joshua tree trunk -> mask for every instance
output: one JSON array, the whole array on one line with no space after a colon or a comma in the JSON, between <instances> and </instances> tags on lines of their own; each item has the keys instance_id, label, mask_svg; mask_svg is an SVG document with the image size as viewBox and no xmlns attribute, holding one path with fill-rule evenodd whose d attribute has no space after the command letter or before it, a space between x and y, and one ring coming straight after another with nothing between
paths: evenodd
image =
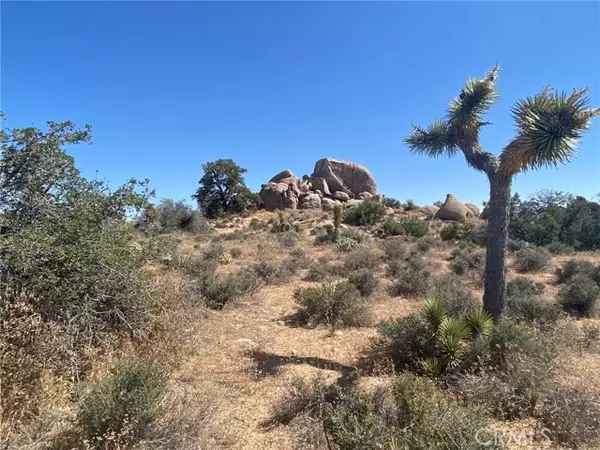
<instances>
[{"instance_id":1,"label":"joshua tree trunk","mask_svg":"<svg viewBox=\"0 0 600 450\"><path fill-rule=\"evenodd\" d=\"M498 173L489 175L490 185L490 196L488 216L487 247L485 274L484 308L495 320L499 318L504 308L506 285L506 257L512 177L506 177Z\"/></svg>"}]
</instances>

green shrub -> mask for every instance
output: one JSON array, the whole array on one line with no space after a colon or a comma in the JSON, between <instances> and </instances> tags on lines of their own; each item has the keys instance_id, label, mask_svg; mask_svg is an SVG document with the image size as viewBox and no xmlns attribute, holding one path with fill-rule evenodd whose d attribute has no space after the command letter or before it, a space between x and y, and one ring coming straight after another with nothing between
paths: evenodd
<instances>
[{"instance_id":1,"label":"green shrub","mask_svg":"<svg viewBox=\"0 0 600 450\"><path fill-rule=\"evenodd\" d=\"M416 296L425 294L429 288L431 273L429 261L419 255L414 255L406 261L394 261L389 263L388 270L389 274L393 277L393 283L391 291L394 295Z\"/></svg>"},{"instance_id":2,"label":"green shrub","mask_svg":"<svg viewBox=\"0 0 600 450\"><path fill-rule=\"evenodd\" d=\"M321 323L333 326L366 326L370 321L369 301L361 295L354 285L347 281L322 284L316 287L300 288L294 294L297 304L302 308L299 315L305 323L317 324Z\"/></svg>"},{"instance_id":3,"label":"green shrub","mask_svg":"<svg viewBox=\"0 0 600 450\"><path fill-rule=\"evenodd\" d=\"M530 246L524 247L516 253L515 262L517 272L530 272L539 271L547 266L550 260L550 253L545 249L540 247Z\"/></svg>"},{"instance_id":4,"label":"green shrub","mask_svg":"<svg viewBox=\"0 0 600 450\"><path fill-rule=\"evenodd\" d=\"M167 378L163 371L152 362L141 359L129 359L121 362L112 369L110 375L88 389L80 399L79 404L78 423L82 428L86 437L95 445L101 445L102 441L112 436L116 436L125 441L134 442L144 437L148 432L150 428L163 414L163 400L165 396L167 387Z\"/></svg>"},{"instance_id":5,"label":"green shrub","mask_svg":"<svg viewBox=\"0 0 600 450\"><path fill-rule=\"evenodd\" d=\"M381 263L381 257L374 251L365 247L361 247L348 254L344 259L344 268L348 271L353 271L359 269L368 269L373 271L377 269Z\"/></svg>"},{"instance_id":6,"label":"green shrub","mask_svg":"<svg viewBox=\"0 0 600 450\"><path fill-rule=\"evenodd\" d=\"M528 243L527 242L522 240L509 238L507 241L507 248L509 252L516 252L520 250L524 247L528 245Z\"/></svg>"},{"instance_id":7,"label":"green shrub","mask_svg":"<svg viewBox=\"0 0 600 450\"><path fill-rule=\"evenodd\" d=\"M255 217L251 219L248 225L249 229L254 231L258 231L266 229L270 226L267 222L260 220Z\"/></svg>"},{"instance_id":8,"label":"green shrub","mask_svg":"<svg viewBox=\"0 0 600 450\"><path fill-rule=\"evenodd\" d=\"M589 261L580 259L570 259L559 268L557 268L556 273L559 283L566 283L572 278L577 275L586 275L592 278L595 278L595 274L600 271L600 266L595 265ZM600 278L599 280L595 280L600 284Z\"/></svg>"},{"instance_id":9,"label":"green shrub","mask_svg":"<svg viewBox=\"0 0 600 450\"><path fill-rule=\"evenodd\" d=\"M389 236L406 235L417 237L424 237L428 232L428 223L419 219L405 219L398 221L390 218L384 222L383 227L384 233Z\"/></svg>"},{"instance_id":10,"label":"green shrub","mask_svg":"<svg viewBox=\"0 0 600 450\"><path fill-rule=\"evenodd\" d=\"M555 304L550 303L543 300L538 297L530 295L513 295L507 297L507 316L519 322L525 322L535 324L540 324L544 325L556 322L561 317L561 309Z\"/></svg>"},{"instance_id":11,"label":"green shrub","mask_svg":"<svg viewBox=\"0 0 600 450\"><path fill-rule=\"evenodd\" d=\"M352 225L360 226L373 225L382 220L386 213L386 207L382 204L378 202L369 200L364 200L357 206L349 208L345 213L343 219L345 223Z\"/></svg>"},{"instance_id":12,"label":"green shrub","mask_svg":"<svg viewBox=\"0 0 600 450\"><path fill-rule=\"evenodd\" d=\"M442 241L459 240L472 240L475 232L475 225L469 222L465 223L453 222L445 226L444 226L440 232L440 237Z\"/></svg>"},{"instance_id":13,"label":"green shrub","mask_svg":"<svg viewBox=\"0 0 600 450\"><path fill-rule=\"evenodd\" d=\"M204 249L202 258L206 261L212 260L218 262L222 256L226 253L226 249L223 244L212 244Z\"/></svg>"},{"instance_id":14,"label":"green shrub","mask_svg":"<svg viewBox=\"0 0 600 450\"><path fill-rule=\"evenodd\" d=\"M412 254L416 253L409 243L403 238L400 237L396 238L386 238L382 243L382 247L384 254L386 260L402 260L408 258Z\"/></svg>"},{"instance_id":15,"label":"green shrub","mask_svg":"<svg viewBox=\"0 0 600 450\"><path fill-rule=\"evenodd\" d=\"M286 264L290 265L294 265L298 268L305 269L309 267L311 263L311 258L307 255L305 250L301 248L296 248L290 252L288 259L287 257L288 262Z\"/></svg>"},{"instance_id":16,"label":"green shrub","mask_svg":"<svg viewBox=\"0 0 600 450\"><path fill-rule=\"evenodd\" d=\"M407 211L411 211L419 209L418 205L416 205L414 201L410 199L406 201L406 202L403 206L404 210Z\"/></svg>"},{"instance_id":17,"label":"green shrub","mask_svg":"<svg viewBox=\"0 0 600 450\"><path fill-rule=\"evenodd\" d=\"M555 254L559 254L570 253L574 251L574 248L571 246L562 242L557 242L555 241L545 246L545 247L550 253Z\"/></svg>"},{"instance_id":18,"label":"green shrub","mask_svg":"<svg viewBox=\"0 0 600 450\"><path fill-rule=\"evenodd\" d=\"M366 268L362 268L351 272L348 275L348 281L354 285L360 293L362 295L367 297L371 295L376 288L378 284L378 280L374 276L371 270Z\"/></svg>"},{"instance_id":19,"label":"green shrub","mask_svg":"<svg viewBox=\"0 0 600 450\"><path fill-rule=\"evenodd\" d=\"M455 318L464 318L469 310L481 308L481 302L465 284L459 277L453 274L446 274L434 279L429 292L429 297L440 301L443 305L448 315Z\"/></svg>"},{"instance_id":20,"label":"green shrub","mask_svg":"<svg viewBox=\"0 0 600 450\"><path fill-rule=\"evenodd\" d=\"M243 254L243 250L239 247L232 247L230 250L230 255L234 258L238 258Z\"/></svg>"},{"instance_id":21,"label":"green shrub","mask_svg":"<svg viewBox=\"0 0 600 450\"><path fill-rule=\"evenodd\" d=\"M356 240L346 237L342 236L340 237L339 237L336 243L338 250L344 253L350 252L355 249L358 248L359 244Z\"/></svg>"},{"instance_id":22,"label":"green shrub","mask_svg":"<svg viewBox=\"0 0 600 450\"><path fill-rule=\"evenodd\" d=\"M305 414L316 417L323 417L325 407L329 403L334 400L335 390L328 386L322 376L315 376L307 382L301 378L295 378L292 382L290 387L276 404L274 410L274 416L273 420L282 424L288 424L296 417L301 414Z\"/></svg>"},{"instance_id":23,"label":"green shrub","mask_svg":"<svg viewBox=\"0 0 600 450\"><path fill-rule=\"evenodd\" d=\"M421 314L412 314L383 322L378 325L378 330L380 338L379 347L383 353L383 355L393 361L397 369L401 371L406 370L420 370L420 362L422 358L429 354L432 343L432 333L427 323Z\"/></svg>"},{"instance_id":24,"label":"green shrub","mask_svg":"<svg viewBox=\"0 0 600 450\"><path fill-rule=\"evenodd\" d=\"M439 240L432 236L425 236L417 240L416 244L418 249L422 252L426 252L438 246L439 244Z\"/></svg>"},{"instance_id":25,"label":"green shrub","mask_svg":"<svg viewBox=\"0 0 600 450\"><path fill-rule=\"evenodd\" d=\"M235 300L245 295L250 295L258 290L261 285L261 278L254 268L250 267L241 269L238 273L222 276L210 271L203 272L198 282L198 289L207 306L214 309L220 309Z\"/></svg>"},{"instance_id":26,"label":"green shrub","mask_svg":"<svg viewBox=\"0 0 600 450\"><path fill-rule=\"evenodd\" d=\"M596 302L600 294L600 287L589 277L585 275L577 275L572 277L568 283L559 290L558 297L558 302L567 313L579 316L590 316L594 314Z\"/></svg>"},{"instance_id":27,"label":"green shrub","mask_svg":"<svg viewBox=\"0 0 600 450\"><path fill-rule=\"evenodd\" d=\"M300 267L294 258L287 258L279 263L275 262L271 262L264 259L250 266L260 279L261 278L267 285L279 284L287 282L291 277L295 275Z\"/></svg>"},{"instance_id":28,"label":"green shrub","mask_svg":"<svg viewBox=\"0 0 600 450\"><path fill-rule=\"evenodd\" d=\"M318 260L313 262L310 267L305 279L308 281L323 281L330 277L335 276L340 274L341 270L341 266L334 264L329 261L323 260Z\"/></svg>"},{"instance_id":29,"label":"green shrub","mask_svg":"<svg viewBox=\"0 0 600 450\"><path fill-rule=\"evenodd\" d=\"M289 231L282 232L278 234L277 238L280 243L285 247L291 248L295 246L297 242L299 237L299 233L297 231L291 230L287 230Z\"/></svg>"},{"instance_id":30,"label":"green shrub","mask_svg":"<svg viewBox=\"0 0 600 450\"><path fill-rule=\"evenodd\" d=\"M452 260L450 265L452 272L458 275L464 275L468 273L474 273L482 278L485 265L485 253L477 250L474 246L468 246L463 246L455 248L452 252Z\"/></svg>"},{"instance_id":31,"label":"green shrub","mask_svg":"<svg viewBox=\"0 0 600 450\"><path fill-rule=\"evenodd\" d=\"M394 209L402 207L402 203L398 200L394 198L390 197L385 197L383 200L383 205L386 207L394 208Z\"/></svg>"},{"instance_id":32,"label":"green shrub","mask_svg":"<svg viewBox=\"0 0 600 450\"><path fill-rule=\"evenodd\" d=\"M507 283L506 290L506 296L511 297L534 296L543 294L545 290L545 286L543 283L539 283L529 278L522 276L518 276Z\"/></svg>"},{"instance_id":33,"label":"green shrub","mask_svg":"<svg viewBox=\"0 0 600 450\"><path fill-rule=\"evenodd\" d=\"M298 224L292 224L289 219L290 218L285 217L284 213L282 211L278 211L278 215L277 219L270 220L270 226L271 232L276 233L282 233L292 231L300 234L301 230Z\"/></svg>"}]
</instances>

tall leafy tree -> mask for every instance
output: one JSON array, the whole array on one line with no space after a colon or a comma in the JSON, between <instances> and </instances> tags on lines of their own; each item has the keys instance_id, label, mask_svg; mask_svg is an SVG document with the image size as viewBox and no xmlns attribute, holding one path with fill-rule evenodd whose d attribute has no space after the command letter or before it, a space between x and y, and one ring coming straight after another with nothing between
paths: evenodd
<instances>
[{"instance_id":1,"label":"tall leafy tree","mask_svg":"<svg viewBox=\"0 0 600 450\"><path fill-rule=\"evenodd\" d=\"M258 206L258 201L255 195L246 187L243 174L247 172L247 169L241 167L231 159L219 159L202 165L204 173L199 182L200 186L192 197L197 200L200 208L207 217L213 218L229 212L234 212L252 208Z\"/></svg>"},{"instance_id":2,"label":"tall leafy tree","mask_svg":"<svg viewBox=\"0 0 600 450\"><path fill-rule=\"evenodd\" d=\"M505 257L506 251L512 180L515 175L528 170L555 166L570 161L576 152L578 140L590 126L591 119L600 114L600 109L589 107L588 89L574 90L571 94L556 92L547 87L536 95L519 100L511 109L516 128L516 135L506 146L498 156L484 150L480 142L480 130L489 123L484 120L484 115L496 101L498 97L496 85L499 69L497 64L482 79L468 79L459 95L453 99L448 107L444 118L435 120L426 128L414 126L411 135L404 140L413 154L423 154L430 157L451 156L461 152L469 166L485 174L490 182L490 193L488 221L487 254L485 276L484 309L497 319L502 313L505 301L506 279Z\"/></svg>"}]
</instances>

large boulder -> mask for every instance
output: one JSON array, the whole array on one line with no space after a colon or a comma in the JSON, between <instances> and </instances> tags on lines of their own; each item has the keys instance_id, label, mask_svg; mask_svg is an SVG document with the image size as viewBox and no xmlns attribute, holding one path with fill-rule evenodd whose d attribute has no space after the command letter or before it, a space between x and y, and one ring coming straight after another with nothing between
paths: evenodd
<instances>
[{"instance_id":1,"label":"large boulder","mask_svg":"<svg viewBox=\"0 0 600 450\"><path fill-rule=\"evenodd\" d=\"M333 197L338 200L342 201L346 201L350 200L350 196L346 193L341 191L336 191L333 193Z\"/></svg>"},{"instance_id":2,"label":"large boulder","mask_svg":"<svg viewBox=\"0 0 600 450\"><path fill-rule=\"evenodd\" d=\"M374 178L366 168L355 163L329 158L324 158L316 162L312 177L313 179L319 177L324 178L327 182L328 186L331 191L343 191L351 197L356 196L363 192L367 192L373 195L376 195L376 184Z\"/></svg>"},{"instance_id":3,"label":"large boulder","mask_svg":"<svg viewBox=\"0 0 600 450\"><path fill-rule=\"evenodd\" d=\"M280 210L288 208L296 209L298 202L299 189L294 184L278 183L268 183L263 185L259 194L266 210Z\"/></svg>"},{"instance_id":4,"label":"large boulder","mask_svg":"<svg viewBox=\"0 0 600 450\"><path fill-rule=\"evenodd\" d=\"M336 205L341 205L341 203L337 200L336 200L329 198L323 198L321 201L322 205L322 209L327 212L332 211Z\"/></svg>"},{"instance_id":5,"label":"large boulder","mask_svg":"<svg viewBox=\"0 0 600 450\"><path fill-rule=\"evenodd\" d=\"M478 217L480 214L480 210L478 206L474 204L470 203L465 203L465 206L471 210L473 212L474 216L474 217Z\"/></svg>"},{"instance_id":6,"label":"large boulder","mask_svg":"<svg viewBox=\"0 0 600 450\"><path fill-rule=\"evenodd\" d=\"M371 193L367 192L363 192L358 195L358 199L365 200L371 200L373 199L373 195Z\"/></svg>"},{"instance_id":7,"label":"large boulder","mask_svg":"<svg viewBox=\"0 0 600 450\"><path fill-rule=\"evenodd\" d=\"M426 205L422 207L422 210L429 214L434 215L437 213L440 208L438 206L432 205Z\"/></svg>"},{"instance_id":8,"label":"large boulder","mask_svg":"<svg viewBox=\"0 0 600 450\"><path fill-rule=\"evenodd\" d=\"M286 169L273 177L269 180L269 183L276 183L293 184L299 186L299 180L290 170Z\"/></svg>"},{"instance_id":9,"label":"large boulder","mask_svg":"<svg viewBox=\"0 0 600 450\"><path fill-rule=\"evenodd\" d=\"M447 194L446 199L444 203L440 208L435 215L435 219L458 221L464 221L468 218L472 218L474 215L472 211L462 203L455 198L452 194Z\"/></svg>"},{"instance_id":10,"label":"large boulder","mask_svg":"<svg viewBox=\"0 0 600 450\"><path fill-rule=\"evenodd\" d=\"M316 194L310 194L304 197L303 197L301 202L300 203L299 208L302 209L321 209L322 205L321 198Z\"/></svg>"},{"instance_id":11,"label":"large boulder","mask_svg":"<svg viewBox=\"0 0 600 450\"><path fill-rule=\"evenodd\" d=\"M324 195L330 196L331 194L328 184L325 178L319 177L314 177L311 179L312 189L315 190L319 190Z\"/></svg>"}]
</instances>

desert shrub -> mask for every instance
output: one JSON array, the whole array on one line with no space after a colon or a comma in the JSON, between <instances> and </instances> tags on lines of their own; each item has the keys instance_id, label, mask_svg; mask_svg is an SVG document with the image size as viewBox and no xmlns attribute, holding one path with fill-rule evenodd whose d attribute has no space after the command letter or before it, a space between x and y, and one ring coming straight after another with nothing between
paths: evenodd
<instances>
[{"instance_id":1,"label":"desert shrub","mask_svg":"<svg viewBox=\"0 0 600 450\"><path fill-rule=\"evenodd\" d=\"M263 230L268 228L269 224L266 222L259 219L255 217L251 219L248 225L249 229L255 231Z\"/></svg>"},{"instance_id":2,"label":"desert shrub","mask_svg":"<svg viewBox=\"0 0 600 450\"><path fill-rule=\"evenodd\" d=\"M596 302L600 294L600 287L589 277L585 275L576 275L571 278L566 285L561 288L558 294L558 302L567 313L578 316L590 316L594 314Z\"/></svg>"},{"instance_id":3,"label":"desert shrub","mask_svg":"<svg viewBox=\"0 0 600 450\"><path fill-rule=\"evenodd\" d=\"M527 242L522 240L509 238L507 241L507 248L509 252L516 252L520 250L524 247L528 245L528 243Z\"/></svg>"},{"instance_id":4,"label":"desert shrub","mask_svg":"<svg viewBox=\"0 0 600 450\"><path fill-rule=\"evenodd\" d=\"M543 294L545 290L545 286L543 283L539 283L529 278L522 276L518 276L508 282L506 288L506 292L507 296L512 297L530 296L539 295Z\"/></svg>"},{"instance_id":5,"label":"desert shrub","mask_svg":"<svg viewBox=\"0 0 600 450\"><path fill-rule=\"evenodd\" d=\"M379 254L375 251L366 247L361 247L348 254L344 259L344 268L349 271L353 271L359 269L363 269L376 270L382 262Z\"/></svg>"},{"instance_id":6,"label":"desert shrub","mask_svg":"<svg viewBox=\"0 0 600 450\"><path fill-rule=\"evenodd\" d=\"M383 227L384 233L389 236L406 235L417 237L424 237L428 232L428 222L418 219L405 219L398 221L390 218L384 222Z\"/></svg>"},{"instance_id":7,"label":"desert shrub","mask_svg":"<svg viewBox=\"0 0 600 450\"><path fill-rule=\"evenodd\" d=\"M238 247L232 247L230 250L230 255L234 258L239 258L243 253L243 252L242 248Z\"/></svg>"},{"instance_id":8,"label":"desert shrub","mask_svg":"<svg viewBox=\"0 0 600 450\"><path fill-rule=\"evenodd\" d=\"M399 295L416 296L425 294L429 287L431 272L429 260L418 255L414 255L404 261L393 261L388 264L388 273L393 279L393 284L390 291L395 295Z\"/></svg>"},{"instance_id":9,"label":"desert shrub","mask_svg":"<svg viewBox=\"0 0 600 450\"><path fill-rule=\"evenodd\" d=\"M439 240L432 236L424 236L416 241L417 248L422 252L426 252L438 246L439 242Z\"/></svg>"},{"instance_id":10,"label":"desert shrub","mask_svg":"<svg viewBox=\"0 0 600 450\"><path fill-rule=\"evenodd\" d=\"M433 280L429 293L429 297L437 300L443 304L447 314L452 317L461 318L465 316L467 312L473 309L477 309L481 307L481 301L477 299L473 293L458 276L451 274L445 274Z\"/></svg>"},{"instance_id":11,"label":"desert shrub","mask_svg":"<svg viewBox=\"0 0 600 450\"><path fill-rule=\"evenodd\" d=\"M381 246L386 260L399 260L408 258L414 251L411 246L410 243L405 240L405 238L397 237L399 238L387 238L382 242Z\"/></svg>"},{"instance_id":12,"label":"desert shrub","mask_svg":"<svg viewBox=\"0 0 600 450\"><path fill-rule=\"evenodd\" d=\"M317 324L321 323L333 326L362 326L368 324L370 319L369 301L361 295L354 285L347 281L322 284L316 287L300 288L295 292L294 297L301 310L299 315L305 323Z\"/></svg>"},{"instance_id":13,"label":"desert shrub","mask_svg":"<svg viewBox=\"0 0 600 450\"><path fill-rule=\"evenodd\" d=\"M396 198L390 197L385 197L383 200L383 204L385 207L394 208L398 208L402 207L402 203L398 200Z\"/></svg>"},{"instance_id":14,"label":"desert shrub","mask_svg":"<svg viewBox=\"0 0 600 450\"><path fill-rule=\"evenodd\" d=\"M323 281L333 276L341 275L342 266L329 261L322 259L318 259L320 260L315 261L310 265L308 273L305 278L308 281Z\"/></svg>"},{"instance_id":15,"label":"desert shrub","mask_svg":"<svg viewBox=\"0 0 600 450\"><path fill-rule=\"evenodd\" d=\"M445 226L440 232L440 237L443 241L458 240L472 240L475 232L475 225L471 223L452 222Z\"/></svg>"},{"instance_id":16,"label":"desert shrub","mask_svg":"<svg viewBox=\"0 0 600 450\"><path fill-rule=\"evenodd\" d=\"M293 230L287 230L289 231L282 232L278 234L277 238L280 243L284 246L290 248L295 246L297 242L299 237L299 233Z\"/></svg>"},{"instance_id":17,"label":"desert shrub","mask_svg":"<svg viewBox=\"0 0 600 450\"><path fill-rule=\"evenodd\" d=\"M226 253L226 247L222 244L212 244L204 249L202 257L205 260L210 260L214 261L219 262L220 258Z\"/></svg>"},{"instance_id":18,"label":"desert shrub","mask_svg":"<svg viewBox=\"0 0 600 450\"><path fill-rule=\"evenodd\" d=\"M556 322L561 317L561 310L557 305L546 301L534 295L513 295L507 297L506 312L507 316L516 321L543 325Z\"/></svg>"},{"instance_id":19,"label":"desert shrub","mask_svg":"<svg viewBox=\"0 0 600 450\"><path fill-rule=\"evenodd\" d=\"M282 211L278 211L278 217L270 221L270 228L271 232L276 233L282 233L291 231L299 233L301 232L299 225L291 222L289 217L286 217Z\"/></svg>"},{"instance_id":20,"label":"desert shrub","mask_svg":"<svg viewBox=\"0 0 600 450\"><path fill-rule=\"evenodd\" d=\"M295 378L281 399L275 404L273 420L278 423L287 424L299 415L304 414L316 417L322 417L324 413L324 409L327 403L331 403L335 397L335 388L328 386L322 376L316 376L307 381L301 378Z\"/></svg>"},{"instance_id":21,"label":"desert shrub","mask_svg":"<svg viewBox=\"0 0 600 450\"><path fill-rule=\"evenodd\" d=\"M382 204L378 202L369 200L365 200L358 205L350 208L345 213L342 220L347 224L359 226L373 225L382 220L386 213L386 207Z\"/></svg>"},{"instance_id":22,"label":"desert shrub","mask_svg":"<svg viewBox=\"0 0 600 450\"><path fill-rule=\"evenodd\" d=\"M103 440L115 435L118 439L132 442L141 439L147 434L151 426L164 414L163 403L167 387L167 377L161 368L149 361L141 359L126 359L115 366L107 377L96 384L91 385L79 401L78 422L87 438L94 445L101 445Z\"/></svg>"},{"instance_id":23,"label":"desert shrub","mask_svg":"<svg viewBox=\"0 0 600 450\"><path fill-rule=\"evenodd\" d=\"M214 309L220 309L233 301L246 295L250 295L258 290L262 283L260 275L255 271L253 267L241 269L238 273L222 276L217 274L213 271L204 271L197 283L199 292L207 306Z\"/></svg>"},{"instance_id":24,"label":"desert shrub","mask_svg":"<svg viewBox=\"0 0 600 450\"><path fill-rule=\"evenodd\" d=\"M179 230L197 234L208 234L212 232L212 228L208 222L199 211L196 211L190 206L183 201L175 201L171 199L163 199L155 209L156 218L153 220L158 222L161 232L170 232ZM145 215L146 221L148 215Z\"/></svg>"},{"instance_id":25,"label":"desert shrub","mask_svg":"<svg viewBox=\"0 0 600 450\"><path fill-rule=\"evenodd\" d=\"M286 264L294 264L298 268L305 269L309 267L311 263L311 258L307 254L305 250L301 248L296 248L290 252L288 259L290 261Z\"/></svg>"},{"instance_id":26,"label":"desert shrub","mask_svg":"<svg viewBox=\"0 0 600 450\"><path fill-rule=\"evenodd\" d=\"M574 248L571 246L562 242L553 242L549 244L544 247L551 253L554 254L560 254L569 253L574 251Z\"/></svg>"},{"instance_id":27,"label":"desert shrub","mask_svg":"<svg viewBox=\"0 0 600 450\"><path fill-rule=\"evenodd\" d=\"M383 355L393 361L398 370L420 370L419 361L428 353L428 349L431 345L432 334L428 325L421 314L412 314L410 315L401 317L380 323L378 326L378 331L380 338L378 346Z\"/></svg>"},{"instance_id":28,"label":"desert shrub","mask_svg":"<svg viewBox=\"0 0 600 450\"><path fill-rule=\"evenodd\" d=\"M553 389L546 398L541 409L540 416L541 423L550 430L550 435L553 441L575 448L583 446L587 448L597 447L600 440L600 399L597 394L589 390L582 392L580 388Z\"/></svg>"},{"instance_id":29,"label":"desert shrub","mask_svg":"<svg viewBox=\"0 0 600 450\"><path fill-rule=\"evenodd\" d=\"M452 252L452 260L450 266L452 272L458 275L464 275L468 273L476 274L481 277L483 274L485 263L485 253L477 250L471 245L467 246L456 247Z\"/></svg>"},{"instance_id":30,"label":"desert shrub","mask_svg":"<svg viewBox=\"0 0 600 450\"><path fill-rule=\"evenodd\" d=\"M410 199L406 201L406 202L403 206L404 210L407 211L411 211L416 210L420 207L417 206L413 200Z\"/></svg>"},{"instance_id":31,"label":"desert shrub","mask_svg":"<svg viewBox=\"0 0 600 450\"><path fill-rule=\"evenodd\" d=\"M570 259L563 264L562 267L557 268L556 273L559 283L563 283L567 282L576 275L585 275L595 279L595 274L600 272L600 266L595 265L589 261L580 259ZM600 285L600 278L596 280Z\"/></svg>"},{"instance_id":32,"label":"desert shrub","mask_svg":"<svg viewBox=\"0 0 600 450\"><path fill-rule=\"evenodd\" d=\"M374 276L372 270L365 268L361 268L363 269L358 269L349 273L347 277L349 282L352 283L363 296L370 296L376 288L378 284L378 280Z\"/></svg>"},{"instance_id":33,"label":"desert shrub","mask_svg":"<svg viewBox=\"0 0 600 450\"><path fill-rule=\"evenodd\" d=\"M516 252L515 261L516 270L520 272L530 272L539 271L547 266L550 260L550 254L546 249L534 246L527 246Z\"/></svg>"}]
</instances>

